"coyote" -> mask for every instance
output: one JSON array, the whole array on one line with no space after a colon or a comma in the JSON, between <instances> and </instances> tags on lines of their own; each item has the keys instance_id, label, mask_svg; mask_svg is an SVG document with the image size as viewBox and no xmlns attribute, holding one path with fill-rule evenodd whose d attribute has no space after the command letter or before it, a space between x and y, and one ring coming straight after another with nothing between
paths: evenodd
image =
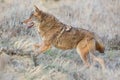
<instances>
[{"instance_id":1,"label":"coyote","mask_svg":"<svg viewBox=\"0 0 120 80\"><path fill-rule=\"evenodd\" d=\"M39 33L42 39L42 43L40 44L35 44L34 46L37 53L35 54L39 54L42 53L51 48L51 46L55 46L57 48L65 50L72 49L76 48L77 54L78 52L82 60L86 67L90 67L90 63L88 59L88 54L92 55L92 60L96 61L100 63L102 68L105 68L104 60L100 58L99 58L94 55L96 50L100 52L100 53L104 53L105 48L102 42L94 33L84 29L80 28L76 28L65 24L60 21L55 17L52 15L41 10L37 7L35 5L35 9L31 14L29 18L23 21L27 26L29 28L33 27L35 25L38 30Z\"/></svg>"}]
</instances>

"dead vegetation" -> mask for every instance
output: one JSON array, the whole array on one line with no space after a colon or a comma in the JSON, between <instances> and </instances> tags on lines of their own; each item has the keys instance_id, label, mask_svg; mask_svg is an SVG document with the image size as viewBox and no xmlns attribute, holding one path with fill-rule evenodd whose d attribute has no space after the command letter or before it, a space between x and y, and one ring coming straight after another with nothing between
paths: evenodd
<instances>
[{"instance_id":1,"label":"dead vegetation","mask_svg":"<svg viewBox=\"0 0 120 80\"><path fill-rule=\"evenodd\" d=\"M53 1L46 0L44 0L48 2L41 3L42 0L9 0L0 0L0 6L1 4L0 11L0 49L1 47L0 56L0 80L120 80L120 58L119 60L120 54L120 10L120 1L118 0L65 0ZM42 40L41 39L36 37L40 36L35 31L35 29L26 29L25 25L22 25L21 22L29 16L29 14L33 9L34 4L38 5L41 9L48 12L53 14L54 15L63 22L67 24L71 25L75 27L80 27L94 32L102 38L106 47L105 55L99 55L99 57L103 57L104 58L106 62L107 68L106 70L102 71L98 64L94 64L90 69L84 69L83 65L80 58L79 57L74 50L63 51L55 48L49 50L44 54L42 54L37 57L37 61L36 61L38 66L36 68L34 65L33 57L30 55L33 54L32 48L32 44L33 44ZM24 55L26 56L21 56Z\"/></svg>"}]
</instances>

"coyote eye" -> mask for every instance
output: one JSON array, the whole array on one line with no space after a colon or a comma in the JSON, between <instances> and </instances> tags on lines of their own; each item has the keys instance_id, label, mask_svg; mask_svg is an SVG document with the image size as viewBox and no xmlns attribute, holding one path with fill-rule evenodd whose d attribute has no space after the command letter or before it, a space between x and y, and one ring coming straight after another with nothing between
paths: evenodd
<instances>
[{"instance_id":1,"label":"coyote eye","mask_svg":"<svg viewBox=\"0 0 120 80\"><path fill-rule=\"evenodd\" d=\"M36 12L34 12L34 16L37 17L38 15L38 13Z\"/></svg>"}]
</instances>

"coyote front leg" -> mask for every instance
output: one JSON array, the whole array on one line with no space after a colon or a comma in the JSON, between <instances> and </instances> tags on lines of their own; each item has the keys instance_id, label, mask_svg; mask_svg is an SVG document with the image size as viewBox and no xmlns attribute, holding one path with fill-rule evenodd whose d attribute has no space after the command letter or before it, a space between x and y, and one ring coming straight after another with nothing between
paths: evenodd
<instances>
[{"instance_id":1,"label":"coyote front leg","mask_svg":"<svg viewBox=\"0 0 120 80\"><path fill-rule=\"evenodd\" d=\"M40 44L34 44L33 46L33 50L38 54L34 54L37 55L46 51L51 48L51 44L49 42L45 41L44 41ZM36 49L37 47L37 51Z\"/></svg>"}]
</instances>

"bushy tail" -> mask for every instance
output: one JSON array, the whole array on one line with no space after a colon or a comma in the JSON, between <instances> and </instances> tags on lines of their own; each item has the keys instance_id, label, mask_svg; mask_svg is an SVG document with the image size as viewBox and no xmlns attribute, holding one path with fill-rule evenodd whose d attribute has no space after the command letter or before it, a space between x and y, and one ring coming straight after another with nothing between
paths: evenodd
<instances>
[{"instance_id":1,"label":"bushy tail","mask_svg":"<svg viewBox=\"0 0 120 80\"><path fill-rule=\"evenodd\" d=\"M104 53L105 48L103 43L102 40L99 40L101 39L95 36L96 44L96 51L97 49L100 53Z\"/></svg>"}]
</instances>

